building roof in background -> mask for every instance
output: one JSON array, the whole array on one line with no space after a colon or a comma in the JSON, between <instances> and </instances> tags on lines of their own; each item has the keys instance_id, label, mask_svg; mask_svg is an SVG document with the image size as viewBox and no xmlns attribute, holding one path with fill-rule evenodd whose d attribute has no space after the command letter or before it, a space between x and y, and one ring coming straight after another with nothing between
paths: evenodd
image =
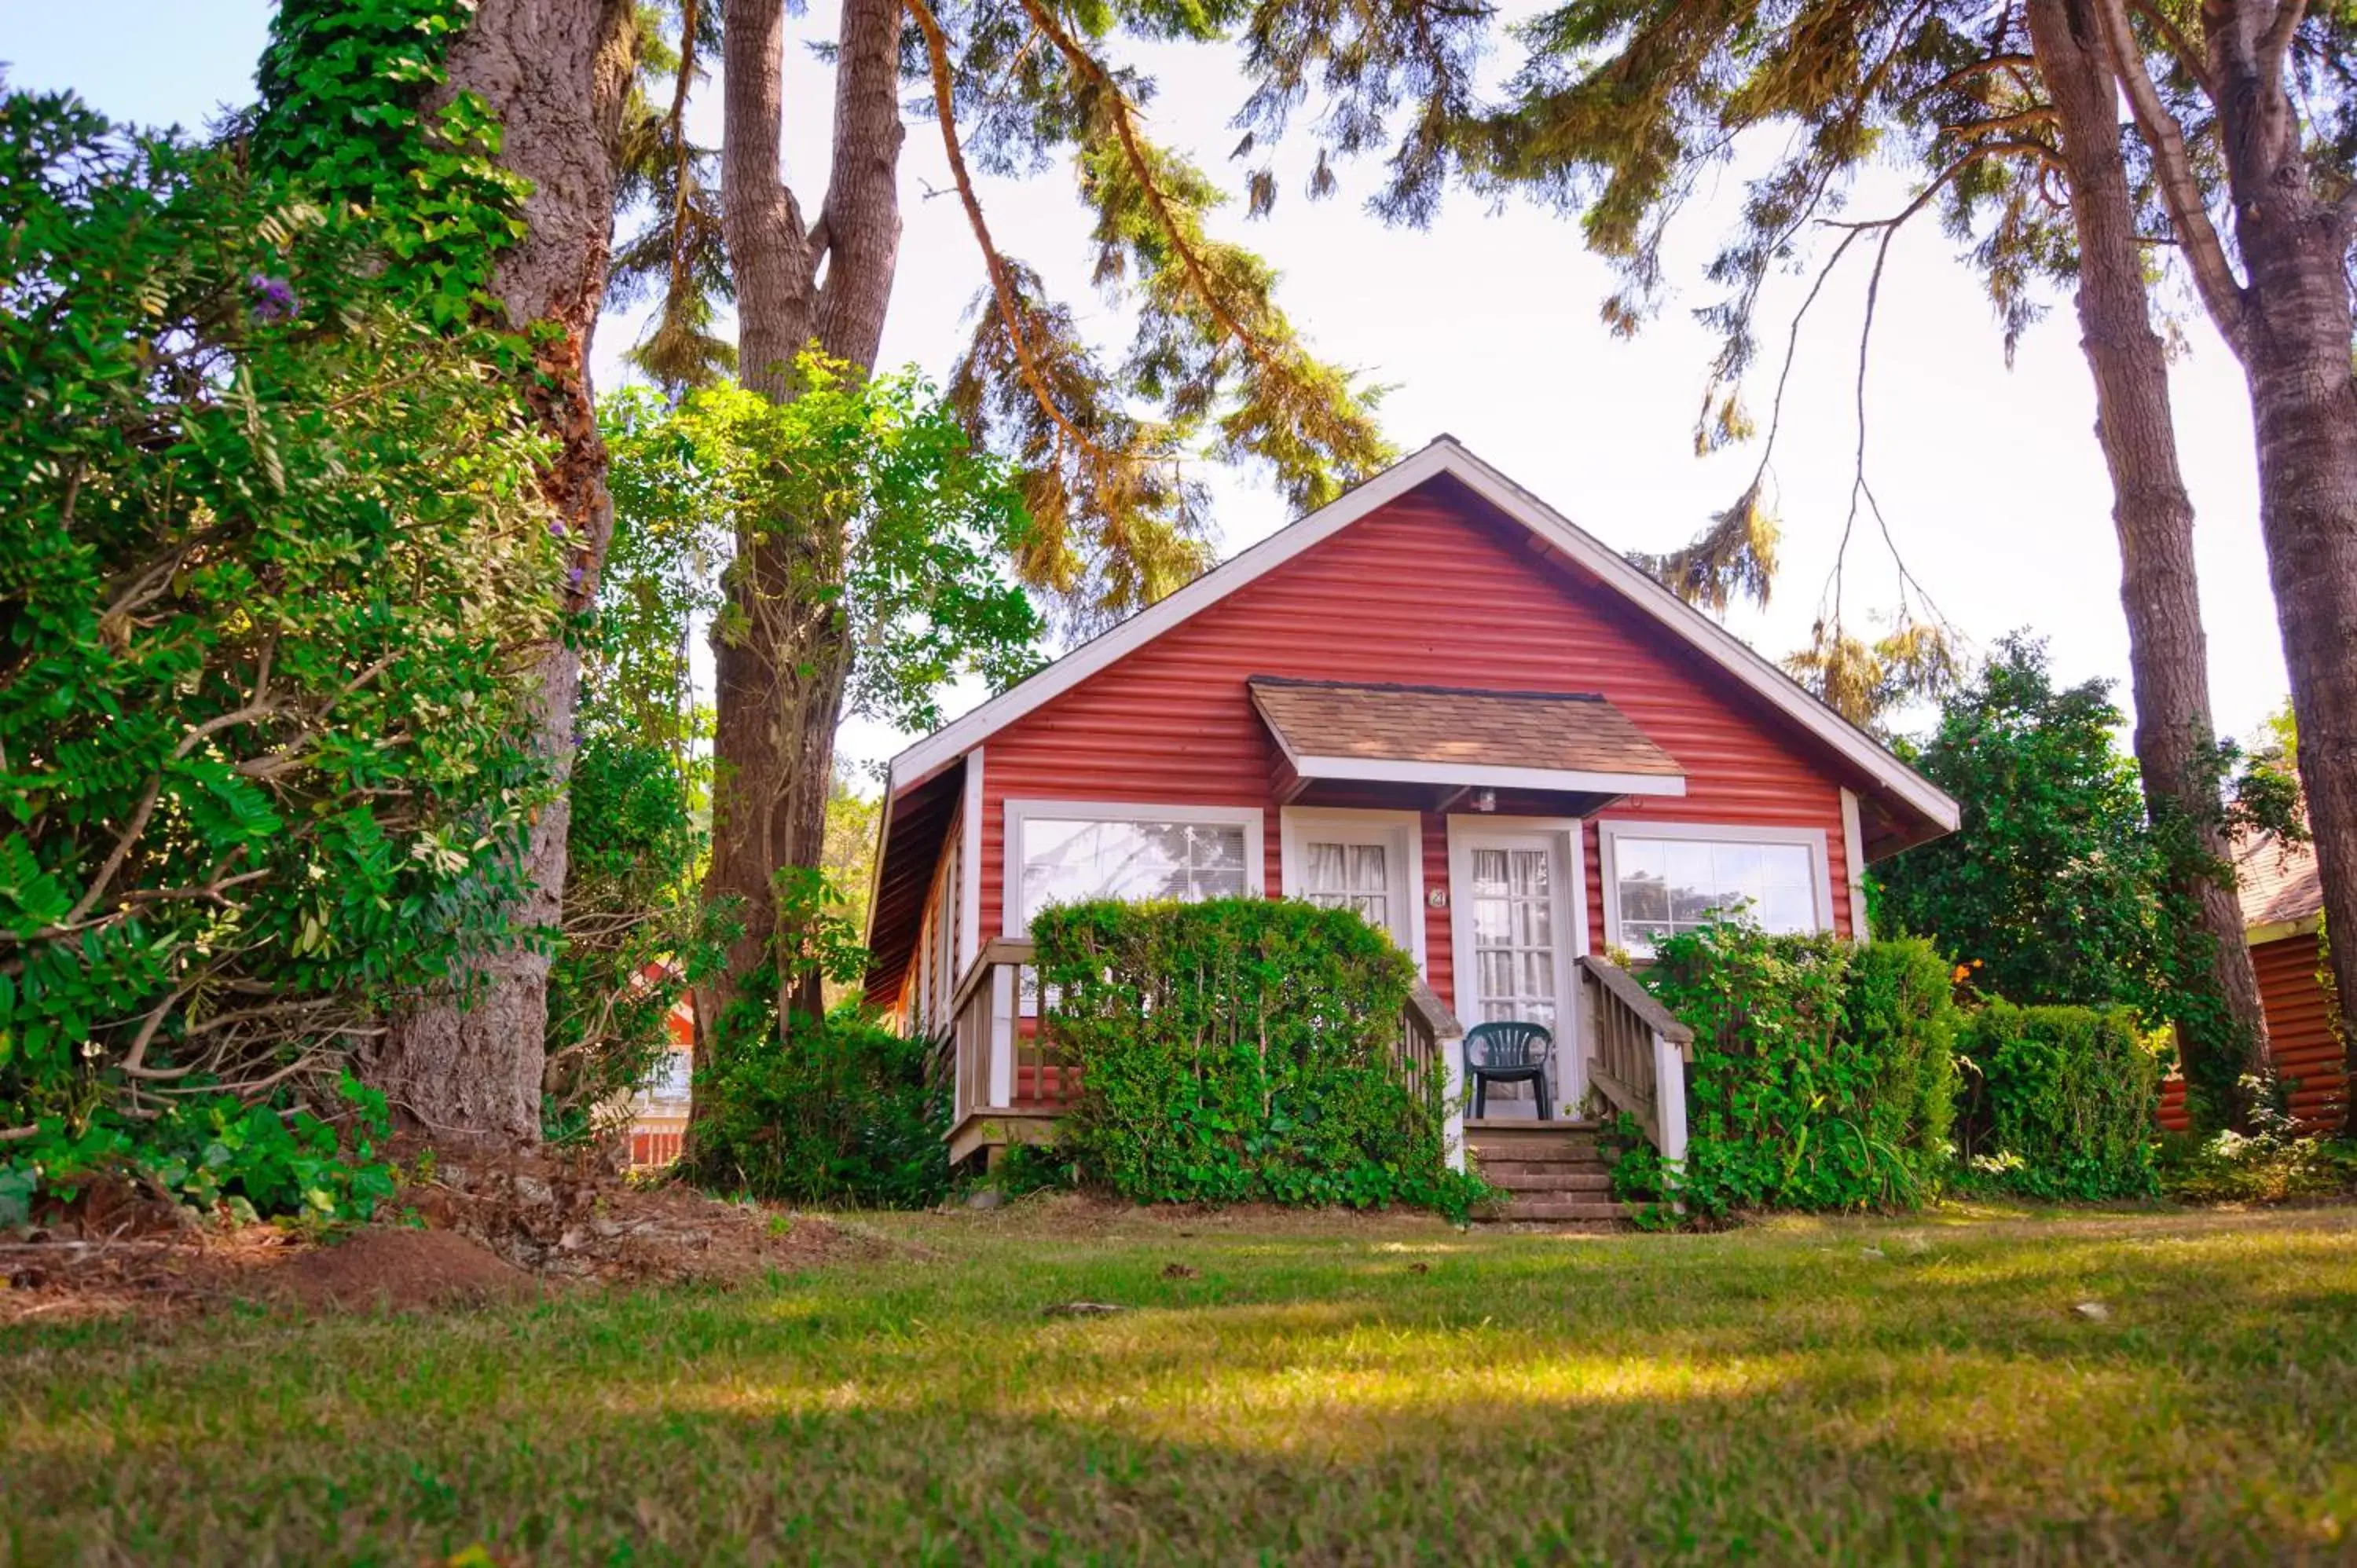
<instances>
[{"instance_id":1,"label":"building roof in background","mask_svg":"<svg viewBox=\"0 0 2357 1568\"><path fill-rule=\"evenodd\" d=\"M2322 907L2319 872L2312 843L2289 843L2270 834L2245 840L2235 851L2234 866L2244 921L2256 941L2290 934L2313 924Z\"/></svg>"}]
</instances>

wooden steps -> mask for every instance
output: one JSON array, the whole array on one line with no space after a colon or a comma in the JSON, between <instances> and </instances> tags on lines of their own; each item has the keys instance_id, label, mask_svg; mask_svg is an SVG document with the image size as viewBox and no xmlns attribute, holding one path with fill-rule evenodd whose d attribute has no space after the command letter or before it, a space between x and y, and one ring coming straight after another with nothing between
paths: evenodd
<instances>
[{"instance_id":1,"label":"wooden steps","mask_svg":"<svg viewBox=\"0 0 2357 1568\"><path fill-rule=\"evenodd\" d=\"M1483 1179L1507 1195L1504 1201L1475 1214L1476 1221L1492 1223L1538 1223L1568 1230L1625 1230L1632 1207L1611 1199L1609 1170L1598 1139L1598 1124L1589 1122L1536 1122L1491 1120L1466 1122L1467 1149Z\"/></svg>"}]
</instances>

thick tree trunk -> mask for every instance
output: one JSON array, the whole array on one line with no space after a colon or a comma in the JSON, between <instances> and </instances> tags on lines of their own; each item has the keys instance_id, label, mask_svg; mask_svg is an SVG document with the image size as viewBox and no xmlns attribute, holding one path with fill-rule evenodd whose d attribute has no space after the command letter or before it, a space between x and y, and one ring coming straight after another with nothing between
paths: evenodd
<instances>
[{"instance_id":1,"label":"thick tree trunk","mask_svg":"<svg viewBox=\"0 0 2357 1568\"><path fill-rule=\"evenodd\" d=\"M527 234L500 256L493 282L511 328L549 322L559 330L535 348L537 374L526 393L559 449L542 483L566 527L578 577L572 586L572 608L586 607L594 594L612 521L589 373L590 340L605 285L616 177L616 138L631 66L632 11L627 0L485 0L448 53L447 94L473 91L488 102L502 122L501 163L533 182L525 208ZM396 1020L371 1058L371 1077L404 1115L437 1135L531 1144L539 1139L548 959L520 942L475 960L479 996L429 996ZM559 793L533 826L523 863L525 895L512 915L518 928L553 931L560 925L569 821L567 792L580 669L577 653L559 639L540 652L530 711L536 741L554 766Z\"/></svg>"},{"instance_id":2,"label":"thick tree trunk","mask_svg":"<svg viewBox=\"0 0 2357 1568\"><path fill-rule=\"evenodd\" d=\"M2280 61L2267 59L2262 28L2221 0L2203 10L2238 250L2246 274L2237 339L2252 399L2257 438L2261 522L2298 730L2298 768L2317 850L2328 929L2337 933L2357 931L2357 382L2352 377L2352 307L2346 267L2351 214L2319 199L2311 179L2299 119L2284 89ZM2357 941L2334 941L2331 962L2341 997L2357 997ZM2357 1133L2357 1095L2351 1096L2347 1127Z\"/></svg>"},{"instance_id":3,"label":"thick tree trunk","mask_svg":"<svg viewBox=\"0 0 2357 1568\"><path fill-rule=\"evenodd\" d=\"M2163 343L2154 330L2120 135L2116 89L2099 20L2085 0L2029 0L2027 14L2039 70L2057 115L2078 244L2077 312L2097 395L2099 436L2115 489L2114 520L2123 559L2122 599L2129 634L2136 752L2148 807L2170 847L2176 892L2196 911L2207 943L2212 1006L2191 1006L2177 1024L2186 1077L2206 1122L2245 1126L2250 1105L2233 1085L2266 1064L2266 1022L2231 876L2212 756L2215 740L2193 548L2193 511L2179 463Z\"/></svg>"},{"instance_id":4,"label":"thick tree trunk","mask_svg":"<svg viewBox=\"0 0 2357 1568\"><path fill-rule=\"evenodd\" d=\"M812 344L864 370L873 367L891 291L900 229L898 203L899 0L846 0L841 18L831 186L814 234L780 174L784 31L781 0L728 0L725 29L723 217L737 294L740 361L745 384L779 402L795 396L793 358ZM834 735L852 659L840 626L815 598L839 575L842 537L837 519L772 519L757 533L740 538L726 585L735 612L715 641L716 684L715 826L706 897L734 902L742 926L724 974L698 991L699 1062L710 1060L711 1031L756 971L783 960L776 878L782 870L820 865ZM779 1024L823 1011L818 975L781 976L774 1000Z\"/></svg>"}]
</instances>

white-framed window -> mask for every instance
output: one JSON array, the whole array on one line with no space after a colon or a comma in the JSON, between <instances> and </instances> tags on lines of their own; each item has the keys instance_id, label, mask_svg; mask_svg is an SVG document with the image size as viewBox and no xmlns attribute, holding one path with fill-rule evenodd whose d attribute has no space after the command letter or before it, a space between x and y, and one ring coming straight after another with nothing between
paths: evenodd
<instances>
[{"instance_id":1,"label":"white-framed window","mask_svg":"<svg viewBox=\"0 0 2357 1568\"><path fill-rule=\"evenodd\" d=\"M1033 915L1047 906L1097 898L1200 900L1262 894L1265 887L1262 812L1257 807L1167 806L1147 803L1009 800L1006 803L1005 930L1007 936L1024 936Z\"/></svg>"},{"instance_id":2,"label":"white-framed window","mask_svg":"<svg viewBox=\"0 0 2357 1568\"><path fill-rule=\"evenodd\" d=\"M1283 894L1323 906L1351 908L1421 963L1424 956L1424 883L1420 817L1411 811L1287 808L1281 811Z\"/></svg>"},{"instance_id":3,"label":"white-framed window","mask_svg":"<svg viewBox=\"0 0 2357 1568\"><path fill-rule=\"evenodd\" d=\"M1658 941L1718 918L1739 918L1777 934L1835 929L1825 833L1822 830L1738 825L1627 822L1598 824L1607 941L1639 956L1650 955Z\"/></svg>"}]
</instances>

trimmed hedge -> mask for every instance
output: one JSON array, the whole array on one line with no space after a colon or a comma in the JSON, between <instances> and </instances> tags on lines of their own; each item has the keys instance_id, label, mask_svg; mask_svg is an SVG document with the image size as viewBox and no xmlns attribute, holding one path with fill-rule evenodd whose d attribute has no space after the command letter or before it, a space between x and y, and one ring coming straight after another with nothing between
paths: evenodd
<instances>
[{"instance_id":1,"label":"trimmed hedge","mask_svg":"<svg viewBox=\"0 0 2357 1568\"><path fill-rule=\"evenodd\" d=\"M1962 1039L1965 1084L1958 1126L1960 1147L1972 1180L2039 1198L2099 1199L2147 1196L2158 1191L2154 1134L2160 1077L2159 1063L2137 1034L2134 1015L2126 1009L2050 1006L2024 1007L1993 999L1972 1015Z\"/></svg>"},{"instance_id":2,"label":"trimmed hedge","mask_svg":"<svg viewBox=\"0 0 2357 1568\"><path fill-rule=\"evenodd\" d=\"M1714 1216L1739 1208L1838 1209L1912 1206L1937 1191L1948 1168L1957 1020L1947 964L1926 941L1901 939L1860 949L1832 936L1772 936L1743 924L1725 922L1663 941L1645 982L1671 1011L1696 1031L1688 1083L1689 1150L1673 1192L1649 1146L1631 1148L1616 1167L1616 1189L1625 1197L1676 1197L1693 1212Z\"/></svg>"},{"instance_id":3,"label":"trimmed hedge","mask_svg":"<svg viewBox=\"0 0 2357 1568\"><path fill-rule=\"evenodd\" d=\"M1484 1193L1480 1182L1446 1167L1444 1075L1412 1090L1398 1069L1394 1047L1415 972L1410 960L1352 912L1248 897L1189 904L1097 901L1047 909L1031 925L1056 1036L1079 1067L1081 1091L1059 1141L1083 1179L1135 1201L1426 1206L1460 1216Z\"/></svg>"}]
</instances>

